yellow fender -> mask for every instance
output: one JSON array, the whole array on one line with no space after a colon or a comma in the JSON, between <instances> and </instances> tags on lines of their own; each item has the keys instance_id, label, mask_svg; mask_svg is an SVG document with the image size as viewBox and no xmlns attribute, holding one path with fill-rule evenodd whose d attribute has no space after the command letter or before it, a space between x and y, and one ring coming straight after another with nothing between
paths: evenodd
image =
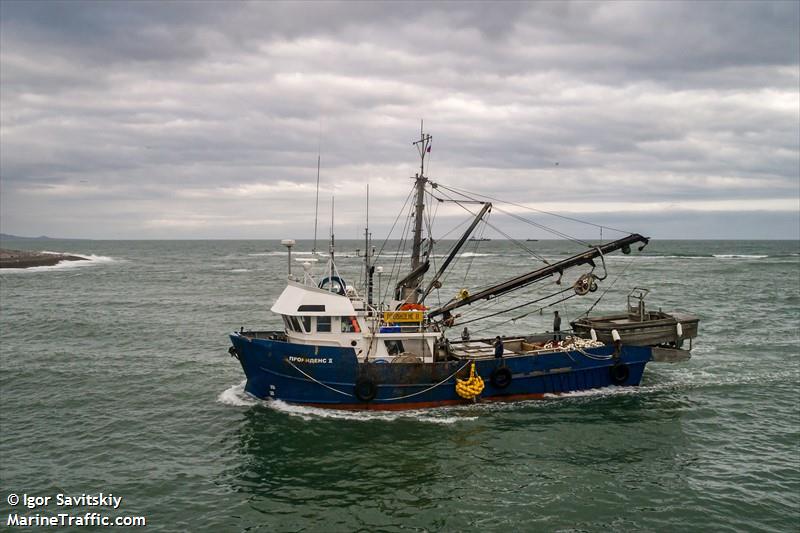
<instances>
[{"instance_id":1,"label":"yellow fender","mask_svg":"<svg viewBox=\"0 0 800 533\"><path fill-rule=\"evenodd\" d=\"M484 389L484 382L480 375L475 374L475 363L473 360L471 366L469 379L464 380L456 378L456 391L459 396L465 399L473 399L480 395Z\"/></svg>"}]
</instances>

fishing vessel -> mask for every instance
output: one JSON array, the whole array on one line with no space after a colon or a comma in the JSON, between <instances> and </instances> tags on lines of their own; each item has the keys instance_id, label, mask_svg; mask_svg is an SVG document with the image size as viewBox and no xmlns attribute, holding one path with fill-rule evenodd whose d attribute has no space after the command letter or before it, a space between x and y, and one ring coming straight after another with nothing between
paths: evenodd
<instances>
[{"instance_id":1,"label":"fishing vessel","mask_svg":"<svg viewBox=\"0 0 800 533\"><path fill-rule=\"evenodd\" d=\"M561 332L471 335L464 325L534 305L544 309L569 299L595 293L608 275L605 257L618 251L629 255L635 246L640 252L650 240L636 232L608 242L587 243L580 253L551 261L534 254L540 263L535 268L476 290L464 286L442 298L443 280L469 241L477 246L484 238L473 233L493 209L493 201L447 186L426 176L426 156L430 151L432 137L422 132L413 144L420 154L420 170L414 177L409 216L410 261L404 270L393 267L384 286L380 252L376 254L367 223L361 284L349 283L338 270L332 230L325 269L316 273L314 261L303 261L301 275L292 274L292 240L281 241L287 248L289 273L286 286L270 310L283 318L283 330L241 329L230 334L230 354L238 360L247 378L244 391L256 397L325 408L381 410L395 410L486 402L536 399L555 394L613 386L637 386L648 363L655 360L676 361L687 357L657 357L658 349L682 350L682 338L696 335L697 323L681 332L668 314L641 314L635 340L618 317L573 322L574 333ZM434 203L454 203L473 216L460 238L449 243L447 253L436 262L430 212ZM508 296L546 280L553 291L524 302L502 305ZM465 317L486 302L492 304L492 312L474 319ZM672 325L671 337L638 335L642 331L660 329Z\"/></svg>"}]
</instances>

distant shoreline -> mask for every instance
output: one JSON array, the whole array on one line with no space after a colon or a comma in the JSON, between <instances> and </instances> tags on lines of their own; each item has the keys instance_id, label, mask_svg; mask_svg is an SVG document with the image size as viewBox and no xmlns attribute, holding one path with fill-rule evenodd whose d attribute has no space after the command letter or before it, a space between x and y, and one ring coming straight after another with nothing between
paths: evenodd
<instances>
[{"instance_id":1,"label":"distant shoreline","mask_svg":"<svg viewBox=\"0 0 800 533\"><path fill-rule=\"evenodd\" d=\"M46 266L52 266L64 261L84 261L88 259L83 257L65 254L61 254L5 249L0 249L0 268L26 268Z\"/></svg>"}]
</instances>

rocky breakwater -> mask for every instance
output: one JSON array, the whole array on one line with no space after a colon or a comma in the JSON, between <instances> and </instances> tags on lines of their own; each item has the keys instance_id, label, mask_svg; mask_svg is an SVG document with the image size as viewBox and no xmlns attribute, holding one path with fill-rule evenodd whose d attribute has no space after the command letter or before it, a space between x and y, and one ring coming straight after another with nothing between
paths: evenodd
<instances>
[{"instance_id":1,"label":"rocky breakwater","mask_svg":"<svg viewBox=\"0 0 800 533\"><path fill-rule=\"evenodd\" d=\"M0 268L25 268L45 266L52 266L64 261L82 261L87 259L83 257L65 254L15 250L5 249L0 249Z\"/></svg>"}]
</instances>

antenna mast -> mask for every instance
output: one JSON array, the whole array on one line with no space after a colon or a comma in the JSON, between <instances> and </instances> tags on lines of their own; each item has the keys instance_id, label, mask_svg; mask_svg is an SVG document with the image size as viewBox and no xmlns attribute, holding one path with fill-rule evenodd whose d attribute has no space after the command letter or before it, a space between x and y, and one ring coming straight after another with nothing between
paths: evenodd
<instances>
[{"instance_id":1,"label":"antenna mast","mask_svg":"<svg viewBox=\"0 0 800 533\"><path fill-rule=\"evenodd\" d=\"M367 304L371 306L373 299L373 278L374 268L371 264L371 256L372 252L371 245L371 236L369 232L369 183L366 186L366 216L365 239L365 251L364 255L365 261L365 276L367 299Z\"/></svg>"},{"instance_id":2,"label":"antenna mast","mask_svg":"<svg viewBox=\"0 0 800 533\"><path fill-rule=\"evenodd\" d=\"M329 291L333 291L334 262L334 245L335 245L334 228L335 196L331 196L331 223L330 232L329 263Z\"/></svg>"},{"instance_id":3,"label":"antenna mast","mask_svg":"<svg viewBox=\"0 0 800 533\"><path fill-rule=\"evenodd\" d=\"M421 262L422 226L423 222L424 200L425 185L428 179L424 176L425 155L430 152L432 136L424 134L423 127L423 122L421 119L420 140L413 143L417 148L420 155L420 172L415 176L416 200L414 219L414 227L411 270L414 272L420 267ZM418 298L416 290L422 278L423 272L407 280L403 292L403 296L409 303L416 303Z\"/></svg>"},{"instance_id":4,"label":"antenna mast","mask_svg":"<svg viewBox=\"0 0 800 533\"><path fill-rule=\"evenodd\" d=\"M312 250L312 255L315 255L317 250L316 248L317 244L317 225L318 219L319 197L320 166L320 161L321 157L318 148L318 162L317 169L316 192L315 213L314 236L314 242Z\"/></svg>"}]
</instances>

